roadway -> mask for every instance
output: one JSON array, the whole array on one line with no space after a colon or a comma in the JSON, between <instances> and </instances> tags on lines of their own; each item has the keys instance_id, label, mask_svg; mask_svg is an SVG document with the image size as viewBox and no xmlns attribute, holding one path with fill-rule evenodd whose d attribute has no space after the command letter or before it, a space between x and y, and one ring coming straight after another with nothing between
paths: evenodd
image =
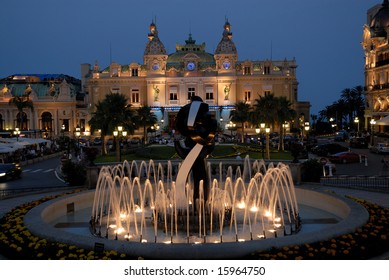
<instances>
[{"instance_id":1,"label":"roadway","mask_svg":"<svg viewBox=\"0 0 389 280\"><path fill-rule=\"evenodd\" d=\"M369 149L359 148L351 148L351 152L352 151L363 156L367 158L367 162L366 163L364 157L361 163L348 163L344 164L338 163L336 165L336 173L333 175L343 175L356 176L360 175L365 176L378 176L382 175L382 170L383 166L382 161L384 155L370 152ZM335 142L346 147L350 147L348 142ZM325 139L319 139L318 143L319 142L332 141L332 138L327 138ZM309 154L309 158L315 158L319 156L313 154Z\"/></svg>"},{"instance_id":2,"label":"roadway","mask_svg":"<svg viewBox=\"0 0 389 280\"><path fill-rule=\"evenodd\" d=\"M60 165L60 156L56 157L45 160L28 165L22 166L22 174L21 178L4 182L0 182L0 191L9 191L21 189L29 189L34 188L38 189L43 188L55 188L68 186L58 174L57 171Z\"/></svg>"}]
</instances>

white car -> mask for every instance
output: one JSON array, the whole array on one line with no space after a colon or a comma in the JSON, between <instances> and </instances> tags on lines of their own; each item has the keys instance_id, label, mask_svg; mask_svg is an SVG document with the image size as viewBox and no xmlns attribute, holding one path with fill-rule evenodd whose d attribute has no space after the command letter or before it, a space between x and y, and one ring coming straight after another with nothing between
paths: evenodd
<instances>
[{"instance_id":1,"label":"white car","mask_svg":"<svg viewBox=\"0 0 389 280\"><path fill-rule=\"evenodd\" d=\"M381 154L389 154L389 143L378 143L375 146L371 147L370 151L376 153Z\"/></svg>"}]
</instances>

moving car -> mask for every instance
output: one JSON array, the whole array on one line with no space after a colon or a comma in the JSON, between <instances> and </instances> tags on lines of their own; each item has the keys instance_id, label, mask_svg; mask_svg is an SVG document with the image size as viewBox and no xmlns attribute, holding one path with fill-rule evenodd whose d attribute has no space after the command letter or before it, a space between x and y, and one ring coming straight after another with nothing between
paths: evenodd
<instances>
[{"instance_id":1,"label":"moving car","mask_svg":"<svg viewBox=\"0 0 389 280\"><path fill-rule=\"evenodd\" d=\"M0 164L0 180L5 181L11 179L13 179L20 178L22 173L22 169L20 165L16 163L6 163L4 164Z\"/></svg>"},{"instance_id":2,"label":"moving car","mask_svg":"<svg viewBox=\"0 0 389 280\"><path fill-rule=\"evenodd\" d=\"M359 162L360 160L360 155L354 152L341 152L328 156L328 159L332 162L342 163L346 163Z\"/></svg>"}]
</instances>

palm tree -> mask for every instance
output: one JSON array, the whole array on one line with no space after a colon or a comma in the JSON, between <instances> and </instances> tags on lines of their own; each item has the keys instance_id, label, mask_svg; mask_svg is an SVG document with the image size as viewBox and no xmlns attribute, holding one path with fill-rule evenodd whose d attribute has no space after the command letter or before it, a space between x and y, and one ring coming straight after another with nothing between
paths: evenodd
<instances>
[{"instance_id":1,"label":"palm tree","mask_svg":"<svg viewBox=\"0 0 389 280\"><path fill-rule=\"evenodd\" d=\"M364 108L365 101L364 100L364 90L362 86L357 86L351 89L347 88L342 91L341 98L347 105L346 109L347 109L346 113L348 116L348 120L349 126L351 126L354 120L354 116L358 116L362 119Z\"/></svg>"},{"instance_id":2,"label":"palm tree","mask_svg":"<svg viewBox=\"0 0 389 280\"><path fill-rule=\"evenodd\" d=\"M134 133L135 111L131 107L126 96L122 94L115 93L107 94L104 100L100 101L96 104L96 109L94 113L92 113L92 117L89 123L92 132L98 129L102 130L101 131L102 145L102 153L104 156L107 152L105 142L105 138L107 135L111 135L117 126L123 126L123 129L127 131L130 135Z\"/></svg>"},{"instance_id":3,"label":"palm tree","mask_svg":"<svg viewBox=\"0 0 389 280\"><path fill-rule=\"evenodd\" d=\"M17 126L19 126L21 130L22 129L27 129L27 127L23 127L24 117L24 111L22 111L26 108L30 108L32 112L34 109L33 103L29 98L29 94L31 93L30 89L32 88L28 87L25 92L24 95L20 96L13 96L9 101L9 105L12 105L16 107L19 113L19 119L17 122Z\"/></svg>"},{"instance_id":4,"label":"palm tree","mask_svg":"<svg viewBox=\"0 0 389 280\"><path fill-rule=\"evenodd\" d=\"M155 124L157 121L158 120L155 114L151 111L151 107L147 105L145 105L137 109L137 123L138 125L143 127L143 134L144 132L143 139L144 139L143 143L147 143L147 127Z\"/></svg>"},{"instance_id":5,"label":"palm tree","mask_svg":"<svg viewBox=\"0 0 389 280\"><path fill-rule=\"evenodd\" d=\"M230 120L237 123L240 123L242 128L242 135L241 140L243 144L244 142L244 124L250 120L250 113L251 109L250 105L243 101L242 101L235 103L235 109L230 112Z\"/></svg>"},{"instance_id":6,"label":"palm tree","mask_svg":"<svg viewBox=\"0 0 389 280\"><path fill-rule=\"evenodd\" d=\"M287 122L291 121L295 118L297 114L296 111L291 108L292 104L285 96L275 97L276 102L276 106L277 108L275 112L276 112L276 122L277 122L279 126L279 130L280 140L278 147L279 150L284 150L284 132L283 125Z\"/></svg>"},{"instance_id":7,"label":"palm tree","mask_svg":"<svg viewBox=\"0 0 389 280\"><path fill-rule=\"evenodd\" d=\"M277 118L275 113L277 109L278 105L278 101L272 93L265 93L265 95L263 96L259 96L259 98L255 100L256 104L255 102L254 106L256 114L258 114L258 118L260 122L265 123L273 128L274 128L275 123Z\"/></svg>"}]
</instances>

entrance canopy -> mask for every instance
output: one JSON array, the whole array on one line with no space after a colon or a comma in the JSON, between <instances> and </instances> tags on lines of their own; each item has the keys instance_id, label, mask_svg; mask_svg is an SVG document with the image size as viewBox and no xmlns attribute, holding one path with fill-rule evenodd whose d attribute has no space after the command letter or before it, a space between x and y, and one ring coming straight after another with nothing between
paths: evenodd
<instances>
[{"instance_id":1,"label":"entrance canopy","mask_svg":"<svg viewBox=\"0 0 389 280\"><path fill-rule=\"evenodd\" d=\"M382 125L384 126L389 125L389 115L379 120L377 120L375 124L378 125Z\"/></svg>"}]
</instances>

